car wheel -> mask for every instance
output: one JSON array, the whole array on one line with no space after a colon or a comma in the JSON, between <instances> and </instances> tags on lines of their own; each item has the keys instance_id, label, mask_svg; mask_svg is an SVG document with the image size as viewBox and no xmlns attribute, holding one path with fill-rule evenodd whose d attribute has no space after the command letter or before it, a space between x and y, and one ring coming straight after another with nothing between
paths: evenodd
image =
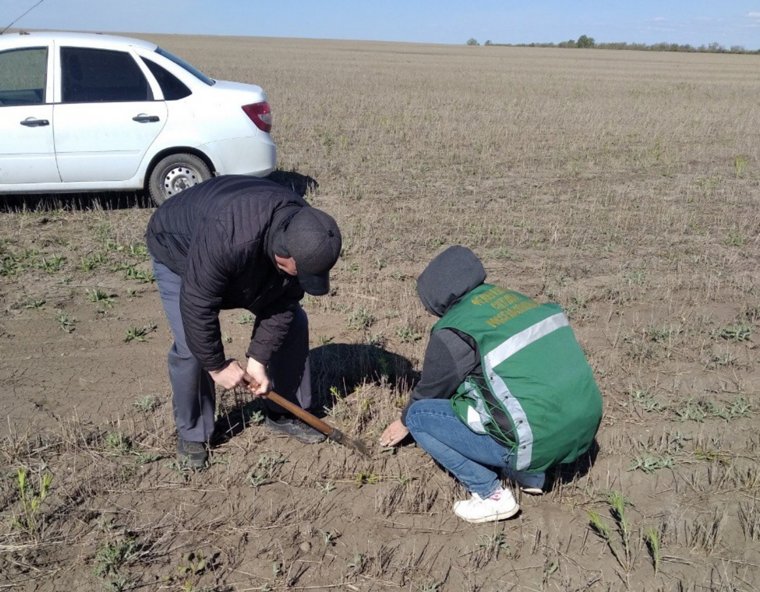
<instances>
[{"instance_id":1,"label":"car wheel","mask_svg":"<svg viewBox=\"0 0 760 592\"><path fill-rule=\"evenodd\" d=\"M211 177L211 172L207 164L200 158L191 154L181 153L167 156L157 163L151 173L148 186L150 197L156 205L160 205L165 201L178 193Z\"/></svg>"}]
</instances>

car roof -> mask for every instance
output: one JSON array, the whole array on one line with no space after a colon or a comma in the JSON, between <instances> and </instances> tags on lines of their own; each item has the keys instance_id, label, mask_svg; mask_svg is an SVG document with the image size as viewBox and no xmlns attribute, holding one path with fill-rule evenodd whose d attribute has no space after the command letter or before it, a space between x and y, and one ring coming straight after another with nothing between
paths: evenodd
<instances>
[{"instance_id":1,"label":"car roof","mask_svg":"<svg viewBox=\"0 0 760 592\"><path fill-rule=\"evenodd\" d=\"M57 43L71 43L93 47L123 47L128 46L139 47L153 52L158 45L151 42L139 39L115 35L96 33L89 33L66 31L19 31L0 35L0 47L4 46L9 47L16 45L15 41L23 39L25 45L35 41L47 43L53 41Z\"/></svg>"}]
</instances>

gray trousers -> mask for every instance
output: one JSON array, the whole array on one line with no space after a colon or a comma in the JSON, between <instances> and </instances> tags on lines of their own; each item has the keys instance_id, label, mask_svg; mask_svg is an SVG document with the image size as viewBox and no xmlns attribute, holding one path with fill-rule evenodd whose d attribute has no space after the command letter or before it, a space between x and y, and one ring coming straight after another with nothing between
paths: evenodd
<instances>
[{"instance_id":1,"label":"gray trousers","mask_svg":"<svg viewBox=\"0 0 760 592\"><path fill-rule=\"evenodd\" d=\"M181 278L167 267L154 260L153 268L164 310L172 332L174 342L168 354L168 366L175 423L179 437L187 441L208 442L214 430L216 397L216 387L209 373L202 368L187 346L179 305ZM272 356L267 369L275 391L305 409L311 409L312 398L308 350L308 318L304 310L299 306L283 344ZM265 400L267 411L273 413L284 412L281 408ZM241 365L245 367L246 362L242 360Z\"/></svg>"}]
</instances>

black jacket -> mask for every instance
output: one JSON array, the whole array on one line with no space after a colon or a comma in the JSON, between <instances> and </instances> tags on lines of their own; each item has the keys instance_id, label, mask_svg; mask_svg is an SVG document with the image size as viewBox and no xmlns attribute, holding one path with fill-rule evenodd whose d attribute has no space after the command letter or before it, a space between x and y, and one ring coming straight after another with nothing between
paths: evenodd
<instances>
[{"instance_id":1,"label":"black jacket","mask_svg":"<svg viewBox=\"0 0 760 592\"><path fill-rule=\"evenodd\" d=\"M299 301L304 293L295 277L279 272L274 261L274 247L281 231L298 209L309 206L299 195L274 182L247 176L219 176L185 190L162 204L151 217L146 233L148 250L153 258L181 276L180 309L188 347L206 370L218 370L226 365L218 316L220 309L244 308L257 316L247 355L267 365L272 354L282 344Z\"/></svg>"}]
</instances>

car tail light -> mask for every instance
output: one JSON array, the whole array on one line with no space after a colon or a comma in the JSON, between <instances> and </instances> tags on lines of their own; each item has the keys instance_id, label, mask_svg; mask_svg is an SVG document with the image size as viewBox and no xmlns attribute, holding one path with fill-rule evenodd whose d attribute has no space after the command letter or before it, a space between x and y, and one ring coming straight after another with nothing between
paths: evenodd
<instances>
[{"instance_id":1,"label":"car tail light","mask_svg":"<svg viewBox=\"0 0 760 592\"><path fill-rule=\"evenodd\" d=\"M266 102L261 102L241 106L243 110L246 114L259 129L267 133L271 131L272 125L272 116L269 104Z\"/></svg>"}]
</instances>

